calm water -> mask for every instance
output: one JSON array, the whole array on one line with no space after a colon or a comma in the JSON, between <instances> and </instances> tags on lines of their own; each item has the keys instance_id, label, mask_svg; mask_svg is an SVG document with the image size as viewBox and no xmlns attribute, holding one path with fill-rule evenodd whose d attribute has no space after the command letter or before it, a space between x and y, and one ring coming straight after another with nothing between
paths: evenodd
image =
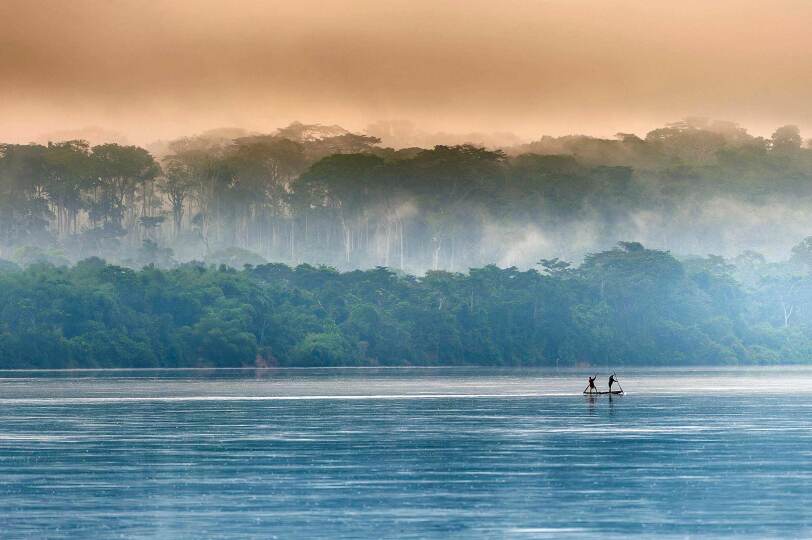
<instances>
[{"instance_id":1,"label":"calm water","mask_svg":"<svg viewBox=\"0 0 812 540\"><path fill-rule=\"evenodd\" d=\"M751 371L622 372L625 397L588 399L581 395L586 374L571 372L440 370L306 370L145 372L0 372L0 538L564 538L663 537L812 537L812 371L795 368Z\"/></svg>"}]
</instances>

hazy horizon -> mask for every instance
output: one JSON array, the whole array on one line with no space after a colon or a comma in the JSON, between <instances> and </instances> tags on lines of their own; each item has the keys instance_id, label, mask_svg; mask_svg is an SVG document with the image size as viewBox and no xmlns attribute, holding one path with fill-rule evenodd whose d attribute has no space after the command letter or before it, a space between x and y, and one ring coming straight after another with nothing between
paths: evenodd
<instances>
[{"instance_id":1,"label":"hazy horizon","mask_svg":"<svg viewBox=\"0 0 812 540\"><path fill-rule=\"evenodd\" d=\"M808 200L812 145L802 139L812 134L811 73L804 47L812 3L784 0L768 5L750 0L713 3L571 0L486 2L416 1L296 2L244 0L223 4L209 0L160 2L81 0L73 2L7 0L0 7L0 144L76 140L141 145L152 157L129 148L110 151L144 160L143 176L133 175L124 197L114 189L117 175L108 175L100 196L98 175L88 173L107 158L80 147L42 149L27 170L9 151L5 161L0 255L22 246L85 244L69 252L129 259L150 239L183 261L233 246L250 249L271 261L331 263L343 268L395 265L411 271L488 264L532 266L542 257L580 258L628 239L681 254L719 254L730 258L752 249L772 260L784 260L796 244L812 234ZM243 135L274 133L296 121L380 137L381 145L362 137L324 143L293 135L294 144L233 141ZM507 156L468 153L465 149L398 155L386 149L464 144L506 149ZM203 156L180 150L173 162L171 140L209 132ZM359 154L359 170L322 172L334 154ZM584 135L612 140L541 139L545 136ZM349 189L343 193L339 179L346 173ZM468 182L469 190L456 190L454 181ZM371 193L363 181L384 189ZM519 157L528 153L559 158ZM318 213L323 231L312 224ZM111 244L102 250L99 235Z\"/></svg>"},{"instance_id":2,"label":"hazy horizon","mask_svg":"<svg viewBox=\"0 0 812 540\"><path fill-rule=\"evenodd\" d=\"M756 135L768 136L775 127L792 122L808 132L812 124L812 109L806 95L812 74L802 49L812 4L791 0L766 5L752 1L708 3L698 1L675 3L564 1L487 3L419 2L259 2L255 1L146 3L85 0L70 3L6 1L0 8L0 141L30 143L60 132L94 129L112 133L132 144L144 144L219 127L238 127L264 133L294 121L341 125L358 133L377 121L407 121L429 134L509 134L523 142L547 135L583 134L610 138L618 131L642 133L689 115L738 121Z\"/></svg>"}]
</instances>

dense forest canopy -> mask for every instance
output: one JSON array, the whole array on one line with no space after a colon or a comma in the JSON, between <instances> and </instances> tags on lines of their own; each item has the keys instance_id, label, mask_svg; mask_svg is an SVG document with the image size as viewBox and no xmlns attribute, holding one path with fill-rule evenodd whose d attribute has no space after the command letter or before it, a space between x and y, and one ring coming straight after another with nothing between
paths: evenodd
<instances>
[{"instance_id":1,"label":"dense forest canopy","mask_svg":"<svg viewBox=\"0 0 812 540\"><path fill-rule=\"evenodd\" d=\"M581 136L545 137L528 144L492 150L471 144L399 149L382 147L378 138L333 126L294 124L267 135L223 129L146 149L114 143L92 145L80 140L24 145L0 144L0 367L459 364L533 365L724 364L806 361L812 352L812 212L812 151L795 126L780 126L770 138L754 137L736 124L691 118L639 136L624 133L611 140Z\"/></svg>"},{"instance_id":2,"label":"dense forest canopy","mask_svg":"<svg viewBox=\"0 0 812 540\"><path fill-rule=\"evenodd\" d=\"M796 272L751 253L733 263L717 256L679 261L667 252L648 249L636 242L623 242L614 249L591 254L577 267L558 259L544 259L531 270L488 266L461 273L430 271L420 278L382 268L341 273L331 268L275 264L247 265L242 269L188 262L166 271L151 265L138 271L91 258L67 268L39 262L22 269L9 261L0 265L0 368L249 366L424 365L571 366L770 364L780 362L807 362L812 355L812 239L796 246Z\"/></svg>"},{"instance_id":3,"label":"dense forest canopy","mask_svg":"<svg viewBox=\"0 0 812 540\"><path fill-rule=\"evenodd\" d=\"M382 266L420 275L427 270L461 271L490 264L530 268L541 258L559 257L576 262L627 237L681 256L715 254L732 258L750 250L777 261L812 230L812 152L795 126L778 127L770 138L753 136L735 123L690 119L652 131L644 137L622 133L612 140L582 136L546 137L528 144L496 149L465 145L394 149L383 147L377 137L349 132L337 126L294 124L266 135L224 129L159 145L153 150L113 143L92 146L81 140L24 145L0 144L0 257L24 266L37 262L68 264L93 256L136 269L151 263L166 269L191 259L240 267L245 263L326 264L343 271Z\"/></svg>"}]
</instances>

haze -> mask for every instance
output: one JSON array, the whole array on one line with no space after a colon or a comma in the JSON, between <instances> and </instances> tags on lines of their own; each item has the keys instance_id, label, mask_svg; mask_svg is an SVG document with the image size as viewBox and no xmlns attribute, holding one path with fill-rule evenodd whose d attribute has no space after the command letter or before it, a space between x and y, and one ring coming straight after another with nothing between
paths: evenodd
<instances>
[{"instance_id":1,"label":"haze","mask_svg":"<svg viewBox=\"0 0 812 540\"><path fill-rule=\"evenodd\" d=\"M690 115L736 120L757 134L768 134L776 126L791 122L804 129L812 125L812 110L807 92L812 80L807 34L812 3L792 0L773 2L661 2L627 1L465 2L366 1L342 2L189 1L155 2L52 1L36 2L7 0L0 5L0 141L19 142L41 139L44 134L93 126L139 144L221 126L235 126L266 132L295 120L339 124L359 132L378 120L407 120L431 132L510 132L529 140L545 134L584 133L608 137L621 130L641 133L670 121Z\"/></svg>"}]
</instances>

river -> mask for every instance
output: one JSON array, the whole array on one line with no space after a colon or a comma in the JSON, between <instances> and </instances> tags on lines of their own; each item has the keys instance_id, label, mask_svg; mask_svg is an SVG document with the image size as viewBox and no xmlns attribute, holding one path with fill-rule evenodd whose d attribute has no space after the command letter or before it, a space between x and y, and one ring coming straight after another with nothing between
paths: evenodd
<instances>
[{"instance_id":1,"label":"river","mask_svg":"<svg viewBox=\"0 0 812 540\"><path fill-rule=\"evenodd\" d=\"M464 369L348 369L0 372L0 538L164 538L168 539L365 538L729 538L812 537L812 370L788 367L739 370L625 370L619 373L626 396L588 398L582 395L587 373L575 371Z\"/></svg>"}]
</instances>

